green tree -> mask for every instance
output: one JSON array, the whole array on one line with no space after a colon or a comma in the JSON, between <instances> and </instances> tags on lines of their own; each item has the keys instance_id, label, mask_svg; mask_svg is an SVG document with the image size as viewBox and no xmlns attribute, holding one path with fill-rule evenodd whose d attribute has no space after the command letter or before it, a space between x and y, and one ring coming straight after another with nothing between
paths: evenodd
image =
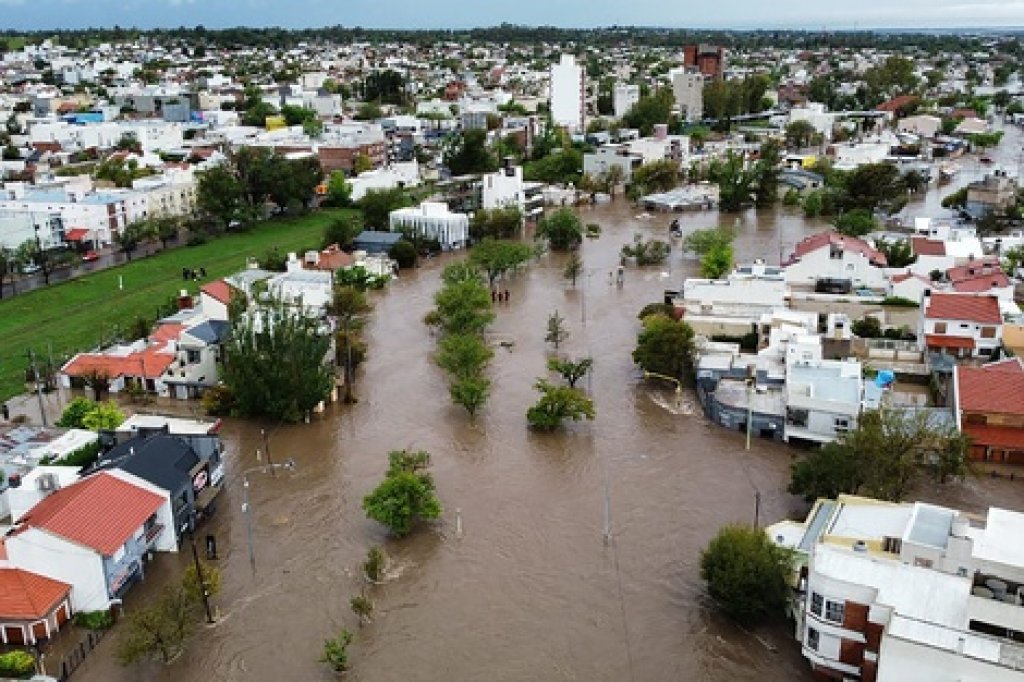
<instances>
[{"instance_id":1,"label":"green tree","mask_svg":"<svg viewBox=\"0 0 1024 682\"><path fill-rule=\"evenodd\" d=\"M872 213L881 209L891 214L901 208L906 202L906 188L900 175L899 169L888 163L862 165L846 174L843 180L844 195L843 208L850 210L860 208Z\"/></svg>"},{"instance_id":2,"label":"green tree","mask_svg":"<svg viewBox=\"0 0 1024 682\"><path fill-rule=\"evenodd\" d=\"M337 170L331 173L328 179L326 195L320 205L327 207L334 207L341 208L350 206L352 202L352 188L350 184L347 180L343 171Z\"/></svg>"},{"instance_id":3,"label":"green tree","mask_svg":"<svg viewBox=\"0 0 1024 682\"><path fill-rule=\"evenodd\" d=\"M798 150L808 147L817 134L815 127L807 121L802 120L798 120L787 125L785 129L785 137L787 148Z\"/></svg>"},{"instance_id":4,"label":"green tree","mask_svg":"<svg viewBox=\"0 0 1024 682\"><path fill-rule=\"evenodd\" d=\"M407 269L415 267L418 259L418 254L415 245L410 241L406 239L402 239L394 244L388 251L388 256L395 261L400 269Z\"/></svg>"},{"instance_id":5,"label":"green tree","mask_svg":"<svg viewBox=\"0 0 1024 682\"><path fill-rule=\"evenodd\" d=\"M551 430L559 427L567 418L577 422L583 419L593 420L596 414L593 401L579 390L566 386L557 386L541 379L536 382L535 387L541 394L537 402L527 410L526 416L529 425L535 429Z\"/></svg>"},{"instance_id":6,"label":"green tree","mask_svg":"<svg viewBox=\"0 0 1024 682\"><path fill-rule=\"evenodd\" d=\"M731 245L736 235L728 228L718 227L716 228L707 228L695 230L686 236L683 241L684 248L700 256L704 255L716 248Z\"/></svg>"},{"instance_id":7,"label":"green tree","mask_svg":"<svg viewBox=\"0 0 1024 682\"><path fill-rule=\"evenodd\" d=\"M779 144L773 140L769 140L760 146L759 158L754 167L755 180L754 201L755 205L760 208L773 206L778 201L778 189L782 159Z\"/></svg>"},{"instance_id":8,"label":"green tree","mask_svg":"<svg viewBox=\"0 0 1024 682\"><path fill-rule=\"evenodd\" d=\"M445 334L482 334L484 330L494 319L490 294L486 286L478 279L466 279L446 284L435 296L436 311L438 323Z\"/></svg>"},{"instance_id":9,"label":"green tree","mask_svg":"<svg viewBox=\"0 0 1024 682\"><path fill-rule=\"evenodd\" d=\"M929 473L939 481L966 474L968 443L954 427L940 422L928 413L884 408L863 412L856 427L843 434L827 447L811 452L793 465L789 491L811 501L819 497L835 497L838 493L860 494L891 501L900 501L922 473Z\"/></svg>"},{"instance_id":10,"label":"green tree","mask_svg":"<svg viewBox=\"0 0 1024 682\"><path fill-rule=\"evenodd\" d=\"M373 601L363 595L357 595L350 598L350 607L354 614L358 617L360 625L366 624L370 623L374 607Z\"/></svg>"},{"instance_id":11,"label":"green tree","mask_svg":"<svg viewBox=\"0 0 1024 682\"><path fill-rule=\"evenodd\" d=\"M640 234L636 233L632 244L624 245L620 251L620 258L624 261L628 259L634 259L637 265L642 266L663 264L668 258L671 251L670 245L662 240L655 239L643 240Z\"/></svg>"},{"instance_id":12,"label":"green tree","mask_svg":"<svg viewBox=\"0 0 1024 682\"><path fill-rule=\"evenodd\" d=\"M901 268L906 267L914 263L917 258L913 251L912 245L910 239L899 239L889 240L878 238L875 243L876 249L886 256L886 261L888 266L894 268Z\"/></svg>"},{"instance_id":13,"label":"green tree","mask_svg":"<svg viewBox=\"0 0 1024 682\"><path fill-rule=\"evenodd\" d=\"M566 185L578 182L581 176L583 163L583 155L581 151L571 148L555 149L549 154L528 162L524 166L524 179L530 181L537 181L552 184Z\"/></svg>"},{"instance_id":14,"label":"green tree","mask_svg":"<svg viewBox=\"0 0 1024 682\"><path fill-rule=\"evenodd\" d=\"M409 206L413 203L407 192L401 188L394 188L390 189L369 189L356 204L363 214L364 222L368 229L381 230L387 230L389 223L389 216L392 211Z\"/></svg>"},{"instance_id":15,"label":"green tree","mask_svg":"<svg viewBox=\"0 0 1024 682\"><path fill-rule=\"evenodd\" d=\"M577 279L584 273L584 262L578 250L573 250L570 254L563 270L563 277L570 280L573 287L575 287Z\"/></svg>"},{"instance_id":16,"label":"green tree","mask_svg":"<svg viewBox=\"0 0 1024 682\"><path fill-rule=\"evenodd\" d=\"M479 240L487 238L500 239L512 239L518 235L522 227L523 218L522 213L516 205L493 209L481 209L475 212L470 222L470 235L472 239Z\"/></svg>"},{"instance_id":17,"label":"green tree","mask_svg":"<svg viewBox=\"0 0 1024 682\"><path fill-rule=\"evenodd\" d=\"M225 365L222 371L224 382L234 395L236 412L245 416L264 416L288 422L297 422L309 414L315 406L328 397L333 384L332 370L326 360L330 344L330 337L322 333L320 321L280 302L271 300L259 304L233 322L233 331L224 348Z\"/></svg>"},{"instance_id":18,"label":"green tree","mask_svg":"<svg viewBox=\"0 0 1024 682\"><path fill-rule=\"evenodd\" d=\"M675 103L671 89L665 88L650 96L640 98L626 113L621 120L624 127L638 129L643 137L652 135L654 125L662 123L668 124L671 120L671 113Z\"/></svg>"},{"instance_id":19,"label":"green tree","mask_svg":"<svg viewBox=\"0 0 1024 682\"><path fill-rule=\"evenodd\" d=\"M355 158L353 162L353 173L357 176L363 173L374 169L374 164L371 158L365 153L360 152Z\"/></svg>"},{"instance_id":20,"label":"green tree","mask_svg":"<svg viewBox=\"0 0 1024 682\"><path fill-rule=\"evenodd\" d=\"M483 375L457 377L449 387L450 395L452 402L465 408L470 416L474 417L487 401L490 390L490 381Z\"/></svg>"},{"instance_id":21,"label":"green tree","mask_svg":"<svg viewBox=\"0 0 1024 682\"><path fill-rule=\"evenodd\" d=\"M364 317L373 309L366 297L365 290L348 284L335 284L330 311L338 321L338 330L335 337L336 362L344 367L345 402L350 403L354 402L353 389L356 369L366 356L366 346L360 335Z\"/></svg>"},{"instance_id":22,"label":"green tree","mask_svg":"<svg viewBox=\"0 0 1024 682\"><path fill-rule=\"evenodd\" d=\"M347 250L351 247L354 240L364 230L361 217L357 215L346 215L334 219L325 227L321 242L321 247L325 248L335 243L339 248Z\"/></svg>"},{"instance_id":23,"label":"green tree","mask_svg":"<svg viewBox=\"0 0 1024 682\"><path fill-rule=\"evenodd\" d=\"M281 107L281 114L284 118L287 126L300 126L308 121L315 120L317 116L316 112L311 109L299 106L289 105L286 104Z\"/></svg>"},{"instance_id":24,"label":"green tree","mask_svg":"<svg viewBox=\"0 0 1024 682\"><path fill-rule=\"evenodd\" d=\"M679 379L683 378L687 369L691 366L694 347L694 331L687 323L673 319L665 315L653 314L642 319L642 328L638 336L637 346L632 355L634 362L646 371L661 374Z\"/></svg>"},{"instance_id":25,"label":"green tree","mask_svg":"<svg viewBox=\"0 0 1024 682\"><path fill-rule=\"evenodd\" d=\"M491 172L497 168L497 163L493 155L487 147L486 140L487 131L479 129L470 129L456 136L444 155L444 162L452 174L456 176L485 173Z\"/></svg>"},{"instance_id":26,"label":"green tree","mask_svg":"<svg viewBox=\"0 0 1024 682\"><path fill-rule=\"evenodd\" d=\"M116 239L120 249L130 262L133 253L143 241L146 241L154 236L153 226L147 222L141 221L127 225L117 232Z\"/></svg>"},{"instance_id":27,"label":"green tree","mask_svg":"<svg viewBox=\"0 0 1024 682\"><path fill-rule=\"evenodd\" d=\"M198 209L212 220L220 224L222 229L228 229L234 221L239 220L243 216L244 200L244 191L241 183L226 164L221 164L199 174L196 202Z\"/></svg>"},{"instance_id":28,"label":"green tree","mask_svg":"<svg viewBox=\"0 0 1024 682\"><path fill-rule=\"evenodd\" d=\"M441 341L437 361L438 365L451 375L458 379L472 378L480 374L493 357L493 352L478 334L448 334Z\"/></svg>"},{"instance_id":29,"label":"green tree","mask_svg":"<svg viewBox=\"0 0 1024 682\"><path fill-rule=\"evenodd\" d=\"M744 624L754 624L770 617L783 615L790 592L788 580L792 571L792 559L790 551L774 544L761 529L730 525L721 529L701 555L701 577L706 581L709 595L724 613Z\"/></svg>"},{"instance_id":30,"label":"green tree","mask_svg":"<svg viewBox=\"0 0 1024 682\"><path fill-rule=\"evenodd\" d=\"M535 234L537 239L546 239L553 250L569 250L578 246L582 241L582 225L579 218L571 209L563 208L543 217L540 221Z\"/></svg>"},{"instance_id":31,"label":"green tree","mask_svg":"<svg viewBox=\"0 0 1024 682\"><path fill-rule=\"evenodd\" d=\"M343 629L340 633L338 637L325 640L323 644L323 652L319 662L326 663L335 673L341 673L347 671L349 666L347 649L354 637L350 631Z\"/></svg>"},{"instance_id":32,"label":"green tree","mask_svg":"<svg viewBox=\"0 0 1024 682\"><path fill-rule=\"evenodd\" d=\"M593 359L589 357L575 360L554 357L548 359L547 368L551 371L560 374L570 388L576 388L576 383L592 370L593 364Z\"/></svg>"},{"instance_id":33,"label":"green tree","mask_svg":"<svg viewBox=\"0 0 1024 682\"><path fill-rule=\"evenodd\" d=\"M710 172L711 180L719 185L719 202L721 210L728 212L735 212L752 204L754 200L754 192L757 175L754 169L746 168L743 156L734 152L729 152L725 160L716 160L711 163Z\"/></svg>"},{"instance_id":34,"label":"green tree","mask_svg":"<svg viewBox=\"0 0 1024 682\"><path fill-rule=\"evenodd\" d=\"M125 419L125 415L114 401L96 402L89 411L82 416L81 423L83 428L95 431L111 431L117 428Z\"/></svg>"},{"instance_id":35,"label":"green tree","mask_svg":"<svg viewBox=\"0 0 1024 682\"><path fill-rule=\"evenodd\" d=\"M179 218L175 216L162 216L151 219L152 228L151 235L160 241L162 249L166 249L169 242L177 239L181 228L181 222Z\"/></svg>"},{"instance_id":36,"label":"green tree","mask_svg":"<svg viewBox=\"0 0 1024 682\"><path fill-rule=\"evenodd\" d=\"M877 228L877 224L873 215L867 209L857 208L842 214L834 219L833 224L838 232L845 235L855 237L860 237L868 234Z\"/></svg>"},{"instance_id":37,"label":"green tree","mask_svg":"<svg viewBox=\"0 0 1024 682\"><path fill-rule=\"evenodd\" d=\"M66 406L60 418L57 422L57 426L65 428L75 428L82 429L86 428L83 420L95 407L94 401L83 397L76 397Z\"/></svg>"},{"instance_id":38,"label":"green tree","mask_svg":"<svg viewBox=\"0 0 1024 682\"><path fill-rule=\"evenodd\" d=\"M514 272L534 255L533 249L527 244L511 241L486 238L471 249L470 256L470 262L478 267L486 274L489 286L493 287L497 279L510 271Z\"/></svg>"},{"instance_id":39,"label":"green tree","mask_svg":"<svg viewBox=\"0 0 1024 682\"><path fill-rule=\"evenodd\" d=\"M680 179L679 163L669 159L665 159L643 164L633 172L631 182L636 188L633 192L636 196L640 196L656 192L666 192L678 186ZM615 168L619 166L611 166Z\"/></svg>"},{"instance_id":40,"label":"green tree","mask_svg":"<svg viewBox=\"0 0 1024 682\"><path fill-rule=\"evenodd\" d=\"M406 79L402 74L391 69L381 71L374 71L367 75L364 82L364 100L369 101L377 101L388 104L401 105L406 103L408 96L406 89Z\"/></svg>"},{"instance_id":41,"label":"green tree","mask_svg":"<svg viewBox=\"0 0 1024 682\"><path fill-rule=\"evenodd\" d=\"M716 244L706 253L701 257L700 268L702 277L710 279L719 279L723 277L732 270L734 256L732 244Z\"/></svg>"},{"instance_id":42,"label":"green tree","mask_svg":"<svg viewBox=\"0 0 1024 682\"><path fill-rule=\"evenodd\" d=\"M124 666L149 657L165 663L170 662L182 651L188 638L194 630L198 616L197 605L182 584L165 587L158 599L154 603L134 609L128 613L118 645L117 657Z\"/></svg>"},{"instance_id":43,"label":"green tree","mask_svg":"<svg viewBox=\"0 0 1024 682\"><path fill-rule=\"evenodd\" d=\"M556 309L548 318L546 326L545 342L553 344L556 351L557 351L561 343L565 341L569 336L569 332L565 324L565 319Z\"/></svg>"},{"instance_id":44,"label":"green tree","mask_svg":"<svg viewBox=\"0 0 1024 682\"><path fill-rule=\"evenodd\" d=\"M389 467L384 479L375 490L364 498L363 507L368 517L387 526L395 537L407 536L417 520L438 518L443 510L436 496L432 476L424 471L429 465L431 459L426 452L412 453L404 451L389 452Z\"/></svg>"}]
</instances>

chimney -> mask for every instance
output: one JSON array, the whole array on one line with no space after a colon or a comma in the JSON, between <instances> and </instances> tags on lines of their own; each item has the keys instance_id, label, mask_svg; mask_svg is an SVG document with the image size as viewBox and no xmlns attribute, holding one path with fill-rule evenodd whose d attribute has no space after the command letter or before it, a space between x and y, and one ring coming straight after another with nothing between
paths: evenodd
<instances>
[{"instance_id":1,"label":"chimney","mask_svg":"<svg viewBox=\"0 0 1024 682\"><path fill-rule=\"evenodd\" d=\"M192 301L192 297L188 294L187 290L181 289L176 301L178 311L191 309L193 306Z\"/></svg>"}]
</instances>

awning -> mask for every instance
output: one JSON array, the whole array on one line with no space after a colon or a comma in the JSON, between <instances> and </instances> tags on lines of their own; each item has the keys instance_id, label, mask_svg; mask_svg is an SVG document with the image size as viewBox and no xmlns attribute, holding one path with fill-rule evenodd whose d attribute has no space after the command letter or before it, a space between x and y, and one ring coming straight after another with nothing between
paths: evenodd
<instances>
[{"instance_id":1,"label":"awning","mask_svg":"<svg viewBox=\"0 0 1024 682\"><path fill-rule=\"evenodd\" d=\"M89 239L91 230L87 228L73 228L65 233L65 241L85 241Z\"/></svg>"},{"instance_id":2,"label":"awning","mask_svg":"<svg viewBox=\"0 0 1024 682\"><path fill-rule=\"evenodd\" d=\"M932 348L967 349L975 349L975 342L973 338L941 335L926 335L926 343L927 347Z\"/></svg>"}]
</instances>

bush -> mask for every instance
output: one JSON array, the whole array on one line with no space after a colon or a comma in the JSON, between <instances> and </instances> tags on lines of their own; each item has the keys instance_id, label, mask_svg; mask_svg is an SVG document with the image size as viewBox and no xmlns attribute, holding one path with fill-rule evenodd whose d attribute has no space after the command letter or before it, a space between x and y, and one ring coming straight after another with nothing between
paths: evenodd
<instances>
[{"instance_id":1,"label":"bush","mask_svg":"<svg viewBox=\"0 0 1024 682\"><path fill-rule=\"evenodd\" d=\"M348 668L348 658L347 647L351 644L353 637L352 633L347 630L342 630L337 638L325 640L323 646L323 653L320 661L328 664L334 672L345 672Z\"/></svg>"},{"instance_id":2,"label":"bush","mask_svg":"<svg viewBox=\"0 0 1024 682\"><path fill-rule=\"evenodd\" d=\"M103 611L95 611L79 612L74 615L73 622L76 626L91 630L105 630L109 628L113 625L113 618L109 610Z\"/></svg>"},{"instance_id":3,"label":"bush","mask_svg":"<svg viewBox=\"0 0 1024 682\"><path fill-rule=\"evenodd\" d=\"M894 296L887 296L882 302L882 306L887 306L911 308L915 308L920 307L918 303L904 297Z\"/></svg>"},{"instance_id":4,"label":"bush","mask_svg":"<svg viewBox=\"0 0 1024 682\"><path fill-rule=\"evenodd\" d=\"M801 201L801 194L795 189L792 188L787 191L783 197L783 205L789 207L799 206Z\"/></svg>"},{"instance_id":5,"label":"bush","mask_svg":"<svg viewBox=\"0 0 1024 682\"><path fill-rule=\"evenodd\" d=\"M68 428L77 428L82 429L84 428L83 418L95 408L95 404L92 400L82 397L76 397L66 407L57 423L57 426Z\"/></svg>"},{"instance_id":6,"label":"bush","mask_svg":"<svg viewBox=\"0 0 1024 682\"><path fill-rule=\"evenodd\" d=\"M370 548L367 553L367 557L363 564L364 573L368 579L374 582L380 582L384 576L384 572L387 564L387 558L383 550L379 547L375 546Z\"/></svg>"},{"instance_id":7,"label":"bush","mask_svg":"<svg viewBox=\"0 0 1024 682\"><path fill-rule=\"evenodd\" d=\"M86 445L74 451L54 462L55 465L64 466L72 466L81 468L89 466L96 461L100 453L101 448L99 442L97 441Z\"/></svg>"},{"instance_id":8,"label":"bush","mask_svg":"<svg viewBox=\"0 0 1024 682\"><path fill-rule=\"evenodd\" d=\"M642 320L651 315L658 314L674 319L675 315L675 310L673 306L665 303L651 303L643 307L637 317Z\"/></svg>"},{"instance_id":9,"label":"bush","mask_svg":"<svg viewBox=\"0 0 1024 682\"><path fill-rule=\"evenodd\" d=\"M775 614L782 615L789 592L787 581L791 568L790 552L772 543L763 530L736 525L723 527L701 555L701 576L707 583L710 595L717 605L728 615L743 623L755 623Z\"/></svg>"},{"instance_id":10,"label":"bush","mask_svg":"<svg viewBox=\"0 0 1024 682\"><path fill-rule=\"evenodd\" d=\"M400 269L412 268L416 265L417 257L417 252L415 247L410 241L402 240L393 245L389 251L388 256L396 261Z\"/></svg>"},{"instance_id":11,"label":"bush","mask_svg":"<svg viewBox=\"0 0 1024 682\"><path fill-rule=\"evenodd\" d=\"M226 416L230 415L235 403L234 396L230 388L224 385L215 385L205 390L201 399L201 405L208 415L215 416Z\"/></svg>"},{"instance_id":12,"label":"bush","mask_svg":"<svg viewBox=\"0 0 1024 682\"><path fill-rule=\"evenodd\" d=\"M16 650L4 654L0 654L0 676L16 678L26 678L35 672L35 658L28 651Z\"/></svg>"}]
</instances>

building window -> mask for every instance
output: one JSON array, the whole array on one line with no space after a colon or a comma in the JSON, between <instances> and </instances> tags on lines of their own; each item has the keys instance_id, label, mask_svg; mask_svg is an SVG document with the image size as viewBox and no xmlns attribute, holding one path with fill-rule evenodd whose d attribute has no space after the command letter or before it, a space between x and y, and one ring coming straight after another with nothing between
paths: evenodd
<instances>
[{"instance_id":1,"label":"building window","mask_svg":"<svg viewBox=\"0 0 1024 682\"><path fill-rule=\"evenodd\" d=\"M900 554L902 546L902 541L900 538L888 537L883 537L883 551L889 553Z\"/></svg>"},{"instance_id":2,"label":"building window","mask_svg":"<svg viewBox=\"0 0 1024 682\"><path fill-rule=\"evenodd\" d=\"M845 417L837 417L834 421L834 428L837 433L845 432L848 431L850 426L849 419Z\"/></svg>"},{"instance_id":3,"label":"building window","mask_svg":"<svg viewBox=\"0 0 1024 682\"><path fill-rule=\"evenodd\" d=\"M816 629L808 627L807 632L807 647L814 651L818 651L819 647L820 635Z\"/></svg>"},{"instance_id":4,"label":"building window","mask_svg":"<svg viewBox=\"0 0 1024 682\"><path fill-rule=\"evenodd\" d=\"M980 334L982 338L995 338L996 332L995 327L982 327Z\"/></svg>"},{"instance_id":5,"label":"building window","mask_svg":"<svg viewBox=\"0 0 1024 682\"><path fill-rule=\"evenodd\" d=\"M947 330L947 324L944 322L935 322L933 330L935 334L945 334Z\"/></svg>"},{"instance_id":6,"label":"building window","mask_svg":"<svg viewBox=\"0 0 1024 682\"><path fill-rule=\"evenodd\" d=\"M825 609L825 619L832 622L841 624L844 619L844 613L845 607L844 603L830 600L826 602Z\"/></svg>"},{"instance_id":7,"label":"building window","mask_svg":"<svg viewBox=\"0 0 1024 682\"><path fill-rule=\"evenodd\" d=\"M933 560L919 557L915 557L914 562L914 567L933 568Z\"/></svg>"},{"instance_id":8,"label":"building window","mask_svg":"<svg viewBox=\"0 0 1024 682\"><path fill-rule=\"evenodd\" d=\"M822 595L817 593L812 593L811 598L811 605L810 609L811 613L818 616L822 615L824 600Z\"/></svg>"},{"instance_id":9,"label":"building window","mask_svg":"<svg viewBox=\"0 0 1024 682\"><path fill-rule=\"evenodd\" d=\"M804 409L787 408L787 421L791 426L807 428L809 414L808 410Z\"/></svg>"}]
</instances>

